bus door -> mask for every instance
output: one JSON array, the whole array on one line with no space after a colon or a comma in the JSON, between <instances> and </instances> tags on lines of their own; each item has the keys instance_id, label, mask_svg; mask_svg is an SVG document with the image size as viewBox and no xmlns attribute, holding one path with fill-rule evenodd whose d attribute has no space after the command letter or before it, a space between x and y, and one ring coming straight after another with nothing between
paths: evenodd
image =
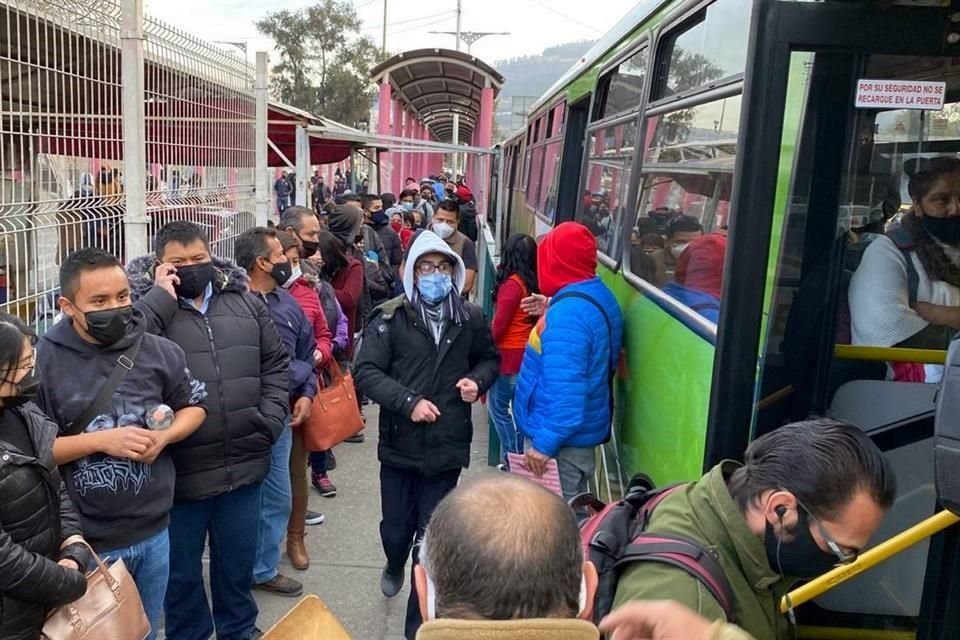
<instances>
[{"instance_id":1,"label":"bus door","mask_svg":"<svg viewBox=\"0 0 960 640\"><path fill-rule=\"evenodd\" d=\"M916 301L960 306L960 291L928 278L926 271L952 278L951 251L923 237L930 249L911 277L903 234L921 224L915 210L916 174L960 159L960 33L952 9L940 2L822 2L757 2L744 95L743 131L737 161L737 181L732 198L724 297L738 301L720 313L705 464L740 455L750 439L791 421L824 415L847 420L865 429L890 459L898 479L898 499L873 542L878 542L932 515L939 509L934 484L933 412L950 330L930 328ZM798 610L801 637L946 639L960 636L960 548L955 527L909 549Z\"/></svg>"}]
</instances>

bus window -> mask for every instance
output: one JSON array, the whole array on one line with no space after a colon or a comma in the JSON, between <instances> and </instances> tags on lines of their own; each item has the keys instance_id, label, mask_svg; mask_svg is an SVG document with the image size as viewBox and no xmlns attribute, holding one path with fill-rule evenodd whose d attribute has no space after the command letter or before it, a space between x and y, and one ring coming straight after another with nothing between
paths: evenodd
<instances>
[{"instance_id":1,"label":"bus window","mask_svg":"<svg viewBox=\"0 0 960 640\"><path fill-rule=\"evenodd\" d=\"M538 201L538 197L542 179L541 172L543 164L544 150L544 146L536 146L529 153L531 159L528 164L529 168L527 178L526 201L529 206L534 207Z\"/></svg>"},{"instance_id":2,"label":"bus window","mask_svg":"<svg viewBox=\"0 0 960 640\"><path fill-rule=\"evenodd\" d=\"M620 257L620 234L630 179L634 150L638 129L638 119L632 119L625 122L598 127L589 133L587 142L589 154L584 196L579 205L577 220L589 228L597 237L598 247L601 252L616 260Z\"/></svg>"},{"instance_id":3,"label":"bus window","mask_svg":"<svg viewBox=\"0 0 960 640\"><path fill-rule=\"evenodd\" d=\"M632 272L658 287L714 322L718 319L725 230L729 221L729 205L736 154L741 102L740 95L648 118L647 124L642 189L639 200L637 224L631 230L630 268ZM712 234L719 236L705 241L681 262L682 255L700 236Z\"/></svg>"},{"instance_id":4,"label":"bus window","mask_svg":"<svg viewBox=\"0 0 960 640\"><path fill-rule=\"evenodd\" d=\"M598 112L598 119L603 119L632 110L640 108L642 103L644 83L647 64L647 49L645 47L619 64L617 68L611 71L600 80L598 95L602 96L603 102Z\"/></svg>"},{"instance_id":5,"label":"bus window","mask_svg":"<svg viewBox=\"0 0 960 640\"><path fill-rule=\"evenodd\" d=\"M669 34L662 49L658 82L659 87L654 99L662 98L696 89L742 73L745 67L751 9L753 3L736 1L715 2L686 23L673 33Z\"/></svg>"}]
</instances>

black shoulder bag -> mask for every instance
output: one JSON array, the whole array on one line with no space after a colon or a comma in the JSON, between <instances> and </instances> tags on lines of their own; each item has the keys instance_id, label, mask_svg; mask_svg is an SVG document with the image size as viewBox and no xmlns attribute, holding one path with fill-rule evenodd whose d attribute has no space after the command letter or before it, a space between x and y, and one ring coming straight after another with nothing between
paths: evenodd
<instances>
[{"instance_id":1,"label":"black shoulder bag","mask_svg":"<svg viewBox=\"0 0 960 640\"><path fill-rule=\"evenodd\" d=\"M142 334L126 349L117 358L116 365L108 378L100 388L95 397L79 417L68 424L63 435L78 435L85 429L88 424L106 409L119 385L133 367L143 338Z\"/></svg>"}]
</instances>

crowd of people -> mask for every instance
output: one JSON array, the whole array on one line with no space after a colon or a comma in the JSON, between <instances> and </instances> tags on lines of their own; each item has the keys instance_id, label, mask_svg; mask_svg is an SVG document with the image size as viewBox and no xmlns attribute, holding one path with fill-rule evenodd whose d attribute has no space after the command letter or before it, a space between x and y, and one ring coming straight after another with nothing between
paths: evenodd
<instances>
[{"instance_id":1,"label":"crowd of people","mask_svg":"<svg viewBox=\"0 0 960 640\"><path fill-rule=\"evenodd\" d=\"M135 581L154 639L161 625L170 640L259 638L255 589L287 597L301 595L304 584L279 570L283 548L296 571L310 568L304 528L324 522L324 515L307 509L310 484L327 499L336 496L334 450L309 451L302 431L333 366L354 371L358 405L379 404L378 451L384 556L380 587L386 598L400 593L411 565L404 634L408 640L588 638L717 640L787 638L790 622L776 611L780 597L792 584L853 560L875 532L896 494L893 473L880 451L858 427L827 419L790 424L752 442L742 464L728 460L661 501L646 526L649 533L681 537L711 551L735 597L730 607L679 566L636 562L622 567L612 590L613 612L602 621L595 613L599 571L584 554L578 525L593 516L576 502L595 473L595 448L610 438L614 382L624 340L624 321L616 300L597 275L597 233L579 222L562 223L540 240L519 233L506 241L496 273L492 319L470 300L477 274L477 211L470 188L441 174L418 182L411 177L399 195L326 191L318 174L321 206L291 206L277 188L279 219L235 238L233 260L212 254L204 229L185 221L168 222L156 235L153 253L126 261L97 248L78 249L63 262L60 274L61 320L39 339L18 317L0 315L0 483L2 550L0 637L37 639L48 611L82 596L92 558L83 545L61 543L80 532L99 557L123 560ZM485 397L503 451L501 470L545 475L555 464L562 498L515 474L491 472L463 482L474 431L472 406ZM641 237L639 246L667 283L695 272L696 248L713 237L682 216L672 219L662 243ZM204 580L203 554L209 553L209 585ZM936 216L918 186L918 202Z\"/></svg>"}]
</instances>

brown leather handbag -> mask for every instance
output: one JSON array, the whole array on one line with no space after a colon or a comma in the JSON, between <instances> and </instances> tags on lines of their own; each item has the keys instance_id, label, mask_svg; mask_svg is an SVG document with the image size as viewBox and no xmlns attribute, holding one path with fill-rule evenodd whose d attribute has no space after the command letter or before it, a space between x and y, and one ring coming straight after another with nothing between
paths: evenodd
<instances>
[{"instance_id":1,"label":"brown leather handbag","mask_svg":"<svg viewBox=\"0 0 960 640\"><path fill-rule=\"evenodd\" d=\"M315 397L310 416L303 426L304 447L308 451L325 451L362 431L365 425L358 403L353 378L349 371L344 372L335 360L331 360L328 370L331 381L326 387L319 389Z\"/></svg>"},{"instance_id":2,"label":"brown leather handbag","mask_svg":"<svg viewBox=\"0 0 960 640\"><path fill-rule=\"evenodd\" d=\"M150 632L151 628L144 611L137 586L121 558L108 568L80 536L72 536L63 542L63 548L75 543L81 543L89 549L98 566L87 576L87 591L79 600L56 609L48 617L42 630L42 637L46 640L144 640Z\"/></svg>"}]
</instances>

